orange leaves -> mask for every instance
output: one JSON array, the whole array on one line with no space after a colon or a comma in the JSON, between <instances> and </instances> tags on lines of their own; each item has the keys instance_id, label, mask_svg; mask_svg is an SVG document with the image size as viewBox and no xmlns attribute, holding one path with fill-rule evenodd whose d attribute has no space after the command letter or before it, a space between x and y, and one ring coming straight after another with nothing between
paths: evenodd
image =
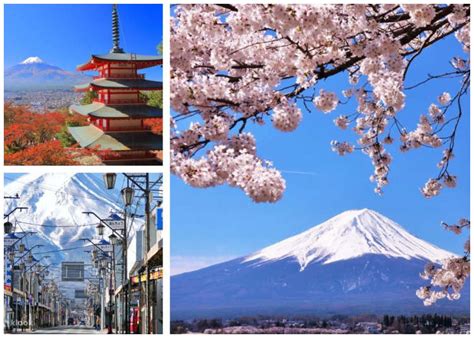
<instances>
[{"instance_id":1,"label":"orange leaves","mask_svg":"<svg viewBox=\"0 0 474 338\"><path fill-rule=\"evenodd\" d=\"M84 126L89 124L88 122L88 118L85 116L78 114L74 114L70 115L70 114L66 116L66 121L65 121L67 126Z\"/></svg>"},{"instance_id":2,"label":"orange leaves","mask_svg":"<svg viewBox=\"0 0 474 338\"><path fill-rule=\"evenodd\" d=\"M10 154L6 153L5 156L5 163L9 165L72 165L76 164L69 153L63 148L60 142L56 140L46 142L31 146L25 149Z\"/></svg>"},{"instance_id":3,"label":"orange leaves","mask_svg":"<svg viewBox=\"0 0 474 338\"><path fill-rule=\"evenodd\" d=\"M144 125L149 128L155 134L161 135L163 131L163 119L161 118L150 118L144 120Z\"/></svg>"},{"instance_id":4,"label":"orange leaves","mask_svg":"<svg viewBox=\"0 0 474 338\"><path fill-rule=\"evenodd\" d=\"M17 106L7 103L4 107L4 117L5 121L4 136L5 164L16 165L60 165L75 164L70 154L61 144L57 139L59 134L65 132L67 125L84 125L88 121L85 117L77 115L71 115L66 112L47 112L43 114L31 112L26 106Z\"/></svg>"}]
</instances>

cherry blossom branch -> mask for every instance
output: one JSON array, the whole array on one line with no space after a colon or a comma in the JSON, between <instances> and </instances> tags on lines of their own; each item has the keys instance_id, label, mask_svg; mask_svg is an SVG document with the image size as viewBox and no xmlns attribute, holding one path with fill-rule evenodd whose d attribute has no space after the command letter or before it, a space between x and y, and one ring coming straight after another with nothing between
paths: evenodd
<instances>
[{"instance_id":1,"label":"cherry blossom branch","mask_svg":"<svg viewBox=\"0 0 474 338\"><path fill-rule=\"evenodd\" d=\"M429 280L431 284L421 287L416 291L416 295L423 300L425 306L431 306L439 300L446 298L449 300L458 300L461 296L460 292L470 274L470 240L465 241L464 250L465 253L463 257L449 257L444 260L441 265L434 263L428 263L423 271L420 275L421 279ZM465 229L470 230L470 221L464 218L459 220L457 224L452 225L442 222L445 229L459 235Z\"/></svg>"},{"instance_id":2,"label":"cherry blossom branch","mask_svg":"<svg viewBox=\"0 0 474 338\"><path fill-rule=\"evenodd\" d=\"M281 197L283 190L268 188L270 180L281 189L285 183L269 163L256 156L256 144L253 136L245 131L251 122L262 126L269 115L274 127L285 132L294 131L302 119L302 110L329 113L354 98L358 105L353 119L343 114L334 120L338 127L346 130L351 123L359 137L358 148L346 142L332 142L333 150L342 155L360 149L370 157L374 166L374 174L371 178L376 184L376 192L381 193L381 188L388 183L391 158L385 147L395 141L391 136L394 125L399 133L402 152L421 147L433 149L453 141L437 133L455 120L455 127L461 120L448 118L447 113L450 104L444 99L441 108L433 104L429 109L429 116L422 116L416 130L408 132L397 118L397 113L404 108L406 91L422 85L431 79L404 89L404 80L414 60L430 46L450 35L454 35L468 53L470 15L469 6L461 5L340 5L320 6L298 5L183 5L178 8L172 31L172 107L184 118L175 119L181 122L188 117L195 120L186 131L172 134L173 171L191 185L204 187L227 183L242 189L255 200L273 202ZM348 74L350 87L342 93L347 99L339 99L337 94L321 89L318 94L313 89L324 80L343 73ZM462 76L468 71L469 60L457 59L457 71L443 77ZM423 190L425 196L430 197L439 193L438 180L433 180ZM243 181L235 181L239 161L244 161L246 170ZM357 85L360 77L367 78L367 84ZM200 121L195 117L194 110L199 111ZM224 8L227 12L223 14L218 8ZM262 179L255 176L263 172Z\"/></svg>"}]
</instances>

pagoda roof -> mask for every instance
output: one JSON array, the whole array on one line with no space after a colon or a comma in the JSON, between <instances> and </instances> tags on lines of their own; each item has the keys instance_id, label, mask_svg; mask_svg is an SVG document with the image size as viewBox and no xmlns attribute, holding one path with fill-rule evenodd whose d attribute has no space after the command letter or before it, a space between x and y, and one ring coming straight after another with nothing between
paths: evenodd
<instances>
[{"instance_id":1,"label":"pagoda roof","mask_svg":"<svg viewBox=\"0 0 474 338\"><path fill-rule=\"evenodd\" d=\"M155 66L163 64L162 57L153 55L145 55L130 53L107 53L109 54L92 55L90 60L83 64L77 66L77 70L82 71L92 70L97 68L104 64L113 63L132 63L136 65L137 69L141 69Z\"/></svg>"},{"instance_id":2,"label":"pagoda roof","mask_svg":"<svg viewBox=\"0 0 474 338\"><path fill-rule=\"evenodd\" d=\"M87 90L91 87L94 89L130 89L153 90L162 90L162 82L148 80L142 79L109 79L103 78L101 79L96 79L88 83L80 85L75 86L75 91L83 91Z\"/></svg>"},{"instance_id":3,"label":"pagoda roof","mask_svg":"<svg viewBox=\"0 0 474 338\"><path fill-rule=\"evenodd\" d=\"M121 151L134 150L162 150L163 147L162 136L154 134L148 131L142 132L108 132L106 133L100 129L92 125L87 126L75 127L68 127L69 131L76 141L84 148L92 148L97 147L101 150Z\"/></svg>"},{"instance_id":4,"label":"pagoda roof","mask_svg":"<svg viewBox=\"0 0 474 338\"><path fill-rule=\"evenodd\" d=\"M162 117L162 109L143 104L141 105L107 105L103 103L98 102L94 102L87 105L74 105L70 106L70 111L78 113L85 116L91 116L99 118L151 118Z\"/></svg>"}]
</instances>

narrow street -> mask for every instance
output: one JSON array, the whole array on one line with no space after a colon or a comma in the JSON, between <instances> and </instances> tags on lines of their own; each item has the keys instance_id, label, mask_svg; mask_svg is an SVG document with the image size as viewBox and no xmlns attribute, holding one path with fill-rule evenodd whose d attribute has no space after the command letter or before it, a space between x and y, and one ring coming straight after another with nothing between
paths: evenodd
<instances>
[{"instance_id":1,"label":"narrow street","mask_svg":"<svg viewBox=\"0 0 474 338\"><path fill-rule=\"evenodd\" d=\"M83 334L106 333L110 330L126 333L157 333L162 331L162 223L161 192L162 176L155 174L74 174L60 175L54 174L41 175L41 184L60 189L41 193L41 203L35 197L32 201L22 196L38 196L36 187L33 194L25 191L36 184L25 183L29 176L21 183L12 185L13 194L9 195L4 225L5 266L4 283L4 319L5 331L15 334L69 334ZM60 215L46 220L33 219L39 205L45 205L46 215ZM55 205L72 205L67 216L74 220L68 224ZM50 239L46 229L61 229L61 239L56 242ZM76 200L66 203L64 195ZM135 196L143 196L144 202ZM76 198L81 195L81 204ZM61 202L53 196L60 196ZM143 257L149 257L144 264Z\"/></svg>"},{"instance_id":2,"label":"narrow street","mask_svg":"<svg viewBox=\"0 0 474 338\"><path fill-rule=\"evenodd\" d=\"M40 334L98 334L102 332L98 330L96 330L92 327L75 325L76 326L63 326L48 328L43 328L36 330L33 332L29 332L27 333Z\"/></svg>"}]
</instances>

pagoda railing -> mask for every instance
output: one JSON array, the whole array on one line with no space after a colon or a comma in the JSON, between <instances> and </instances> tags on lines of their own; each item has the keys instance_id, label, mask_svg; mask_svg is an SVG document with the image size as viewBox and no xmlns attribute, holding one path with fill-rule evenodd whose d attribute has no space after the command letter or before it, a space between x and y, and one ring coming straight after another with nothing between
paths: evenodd
<instances>
[{"instance_id":1,"label":"pagoda railing","mask_svg":"<svg viewBox=\"0 0 474 338\"><path fill-rule=\"evenodd\" d=\"M151 130L147 127L138 127L134 128L126 127L114 127L110 128L110 126L107 130L107 132L142 132Z\"/></svg>"},{"instance_id":2,"label":"pagoda railing","mask_svg":"<svg viewBox=\"0 0 474 338\"><path fill-rule=\"evenodd\" d=\"M112 161L117 160L115 161L125 160L123 159L130 160L151 159L157 158L156 154L152 151L142 150L128 150L126 151L114 152L113 154L107 155L109 154L105 154L101 157L106 160Z\"/></svg>"},{"instance_id":3,"label":"pagoda railing","mask_svg":"<svg viewBox=\"0 0 474 338\"><path fill-rule=\"evenodd\" d=\"M95 76L93 78L94 80L103 79L113 80L116 79L145 79L145 74L114 74L112 75L105 76L101 75Z\"/></svg>"},{"instance_id":4,"label":"pagoda railing","mask_svg":"<svg viewBox=\"0 0 474 338\"><path fill-rule=\"evenodd\" d=\"M130 99L112 99L106 104L128 104L132 105L137 104L144 104L148 101L144 100L146 99L142 99L134 100L132 103Z\"/></svg>"},{"instance_id":5,"label":"pagoda railing","mask_svg":"<svg viewBox=\"0 0 474 338\"><path fill-rule=\"evenodd\" d=\"M107 101L105 100L96 99L92 101L96 103L101 103L109 105L115 105L113 104L122 105L142 105L147 103L147 100L143 99L134 100L133 102L130 102L130 99L116 99Z\"/></svg>"}]
</instances>

